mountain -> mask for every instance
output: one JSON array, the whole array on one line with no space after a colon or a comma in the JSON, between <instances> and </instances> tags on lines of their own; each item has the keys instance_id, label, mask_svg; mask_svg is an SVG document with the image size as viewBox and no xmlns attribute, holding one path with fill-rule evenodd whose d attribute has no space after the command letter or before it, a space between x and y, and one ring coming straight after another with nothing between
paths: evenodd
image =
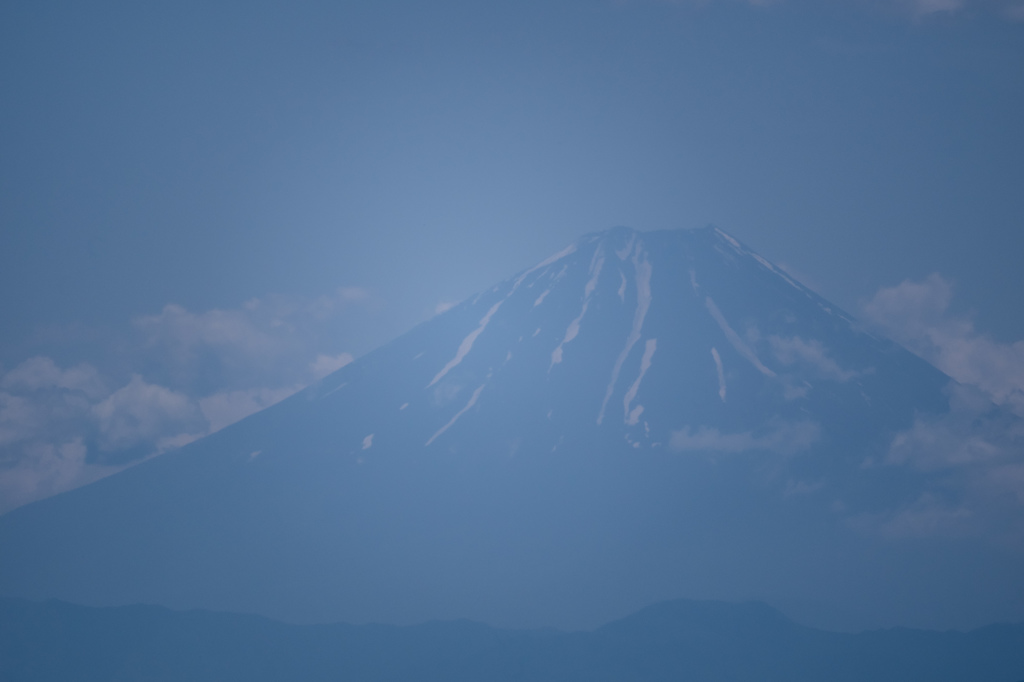
<instances>
[{"instance_id":1,"label":"mountain","mask_svg":"<svg viewBox=\"0 0 1024 682\"><path fill-rule=\"evenodd\" d=\"M429 623L408 627L372 625L288 625L259 617L197 611L175 612L156 607L87 608L59 602L39 603L0 599L0 677L9 682L47 682L61 680L267 681L274 680L458 680L522 681L625 680L647 682L675 680L784 682L1014 682L1024 675L1024 625L991 626L966 633L895 629L852 634L831 633L799 626L764 604L680 601L661 603L592 631L570 633L500 630L466 621Z\"/></svg>"},{"instance_id":2,"label":"mountain","mask_svg":"<svg viewBox=\"0 0 1024 682\"><path fill-rule=\"evenodd\" d=\"M550 258L443 313L281 403L197 442L88 486L14 510L0 518L0 595L33 599L56 598L92 605L144 603L260 614L295 622L418 622L429 619L467 618L507 626L590 627L652 602L675 597L767 599L803 612L848 613L865 623L949 627L1024 617L1021 547L964 533L902 532L938 524L914 505L954 494L948 474L891 464L893 446L921 420L951 413L951 379L892 342L866 334L852 318L719 229L642 233L622 228L586 236Z\"/></svg>"}]
</instances>

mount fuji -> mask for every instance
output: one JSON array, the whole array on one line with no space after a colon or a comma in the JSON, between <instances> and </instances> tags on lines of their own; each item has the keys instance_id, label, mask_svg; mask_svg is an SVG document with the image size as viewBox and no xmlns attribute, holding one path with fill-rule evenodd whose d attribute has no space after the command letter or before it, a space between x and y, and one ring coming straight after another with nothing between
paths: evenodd
<instances>
[{"instance_id":1,"label":"mount fuji","mask_svg":"<svg viewBox=\"0 0 1024 682\"><path fill-rule=\"evenodd\" d=\"M948 415L957 399L955 381L902 347L864 331L854 319L730 236L715 228L644 233L618 228L584 237L541 263L446 311L293 396L206 438L82 488L25 506L0 517L0 595L35 599L56 598L91 605L142 603L254 613L295 622L416 622L436 618L470 618L505 627L590 627L664 598L764 599L818 622L842 616L866 625L971 626L1024 615L1024 553L1015 545L966 533L895 533L890 521L919 501L951 495L948 476L899 464L893 450L920 419Z\"/></svg>"}]
</instances>

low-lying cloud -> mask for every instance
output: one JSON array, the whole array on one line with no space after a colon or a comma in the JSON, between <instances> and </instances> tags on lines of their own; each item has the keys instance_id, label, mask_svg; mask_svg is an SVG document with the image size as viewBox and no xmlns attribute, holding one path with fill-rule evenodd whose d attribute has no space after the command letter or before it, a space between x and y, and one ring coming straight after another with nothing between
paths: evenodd
<instances>
[{"instance_id":1,"label":"low-lying cloud","mask_svg":"<svg viewBox=\"0 0 1024 682\"><path fill-rule=\"evenodd\" d=\"M794 454L807 449L818 440L820 433L818 425L808 421L779 424L759 435L751 432L722 433L718 429L702 426L693 431L690 427L672 432L669 443L671 449L682 452L690 451L712 453L737 453L749 451L768 451L784 454Z\"/></svg>"},{"instance_id":2,"label":"low-lying cloud","mask_svg":"<svg viewBox=\"0 0 1024 682\"><path fill-rule=\"evenodd\" d=\"M776 359L783 364L789 366L799 366L808 370L818 378L844 382L858 376L859 372L844 369L829 355L820 341L812 339L808 341L798 337L769 336L768 340Z\"/></svg>"},{"instance_id":3,"label":"low-lying cloud","mask_svg":"<svg viewBox=\"0 0 1024 682\"><path fill-rule=\"evenodd\" d=\"M1006 407L1024 418L1024 341L1001 343L977 331L969 318L949 314L949 307L953 292L951 284L936 273L919 282L905 281L897 286L880 289L863 307L863 316L867 322L961 383L977 387L995 403Z\"/></svg>"},{"instance_id":4,"label":"low-lying cloud","mask_svg":"<svg viewBox=\"0 0 1024 682\"><path fill-rule=\"evenodd\" d=\"M1001 343L976 330L970 319L948 312L953 290L950 283L935 273L921 282L908 281L878 291L863 307L864 320L955 379L947 388L950 407L948 413L936 415L919 414L909 428L895 435L882 462L866 462L868 466L905 467L937 483L944 494L926 493L890 513L857 517L855 525L895 538L911 536L990 533L992 528L1000 528L1003 539L1012 542L1024 541L1024 420L1024 342Z\"/></svg>"},{"instance_id":5,"label":"low-lying cloud","mask_svg":"<svg viewBox=\"0 0 1024 682\"><path fill-rule=\"evenodd\" d=\"M102 370L86 362L63 368L49 356L29 358L0 377L0 513L34 500L88 483L146 458L180 447L274 404L354 360L352 354L333 347L331 330L348 312L371 301L365 289L347 288L311 301L282 297L250 300L237 309L192 312L179 305L167 305L159 313L134 319L130 336L122 344L131 372L119 378L116 369Z\"/></svg>"},{"instance_id":6,"label":"low-lying cloud","mask_svg":"<svg viewBox=\"0 0 1024 682\"><path fill-rule=\"evenodd\" d=\"M948 534L958 535L988 533L994 528L999 528L1004 540L1020 541L1024 528L1024 422L1007 412L994 406L980 390L970 386L950 384L950 412L944 415L919 416L908 430L897 434L890 445L884 465L907 467L936 482L943 495L923 494L911 503L890 513L870 519L885 536L896 537Z\"/></svg>"},{"instance_id":7,"label":"low-lying cloud","mask_svg":"<svg viewBox=\"0 0 1024 682\"><path fill-rule=\"evenodd\" d=\"M0 389L11 390L25 390L34 391L44 389L64 389L81 392L88 397L99 397L107 394L107 389L97 370L89 364L83 364L64 370L58 367L51 358L43 357L34 357L22 363L5 375L0 383Z\"/></svg>"},{"instance_id":8,"label":"low-lying cloud","mask_svg":"<svg viewBox=\"0 0 1024 682\"><path fill-rule=\"evenodd\" d=\"M136 373L128 383L94 406L91 410L96 419L100 450L111 452L117 452L155 441L162 436L186 433L200 433L206 430L207 425L194 401L184 394L159 385L148 383Z\"/></svg>"},{"instance_id":9,"label":"low-lying cloud","mask_svg":"<svg viewBox=\"0 0 1024 682\"><path fill-rule=\"evenodd\" d=\"M947 388L950 395L950 412L942 415L919 415L909 429L896 435L890 445L886 460L887 464L907 465L922 471L932 471L965 466L983 466L1016 453L1021 444L1016 441L1018 436L1024 436L1024 430L1016 419L994 407L979 390L969 386L952 384Z\"/></svg>"}]
</instances>

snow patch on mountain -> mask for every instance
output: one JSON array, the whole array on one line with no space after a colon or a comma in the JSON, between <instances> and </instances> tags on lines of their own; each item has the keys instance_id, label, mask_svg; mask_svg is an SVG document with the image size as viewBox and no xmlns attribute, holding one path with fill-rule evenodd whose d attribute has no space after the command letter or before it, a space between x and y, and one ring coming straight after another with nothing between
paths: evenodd
<instances>
[{"instance_id":1,"label":"snow patch on mountain","mask_svg":"<svg viewBox=\"0 0 1024 682\"><path fill-rule=\"evenodd\" d=\"M432 442L446 431L461 417L475 405L479 397L485 386L483 383L475 390L466 405L457 413L453 416L451 420L426 441L425 446L429 446Z\"/></svg>"},{"instance_id":2,"label":"snow patch on mountain","mask_svg":"<svg viewBox=\"0 0 1024 682\"><path fill-rule=\"evenodd\" d=\"M621 261L625 261L629 256L632 250L636 240L636 233L631 233L628 242L620 249L616 250L616 254Z\"/></svg>"},{"instance_id":3,"label":"snow patch on mountain","mask_svg":"<svg viewBox=\"0 0 1024 682\"><path fill-rule=\"evenodd\" d=\"M344 382L322 394L320 398L325 398L347 386L348 384L347 382Z\"/></svg>"},{"instance_id":4,"label":"snow patch on mountain","mask_svg":"<svg viewBox=\"0 0 1024 682\"><path fill-rule=\"evenodd\" d=\"M452 369L456 366L461 363L464 358L471 350L476 340L486 328L493 316L501 306L505 299L503 299L492 306L485 316L481 319L478 327L463 339L456 353L455 357L446 364L437 374L427 386L428 388L434 385Z\"/></svg>"},{"instance_id":5,"label":"snow patch on mountain","mask_svg":"<svg viewBox=\"0 0 1024 682\"><path fill-rule=\"evenodd\" d=\"M627 392L624 398L624 406L625 420L627 425L636 425L644 409L642 405L638 405L631 410L631 404L636 397L641 383L646 373L650 367L657 345L657 339L652 338L647 340L644 353L641 360L640 372L638 376Z\"/></svg>"},{"instance_id":6,"label":"snow patch on mountain","mask_svg":"<svg viewBox=\"0 0 1024 682\"><path fill-rule=\"evenodd\" d=\"M522 273L514 282L510 295L516 291L524 280L531 274L541 269L549 266L555 263L573 253L577 250L577 244L573 243L548 258Z\"/></svg>"},{"instance_id":7,"label":"snow patch on mountain","mask_svg":"<svg viewBox=\"0 0 1024 682\"><path fill-rule=\"evenodd\" d=\"M732 328L724 317L710 296L705 298L706 305L710 313L725 335L733 347L759 371L766 376L771 377L775 377L776 373L764 366L760 361L755 353L746 344Z\"/></svg>"},{"instance_id":8,"label":"snow patch on mountain","mask_svg":"<svg viewBox=\"0 0 1024 682\"><path fill-rule=\"evenodd\" d=\"M562 361L564 345L572 340L578 335L581 322L589 307L592 295L596 288L604 262L603 249L599 246L595 251L589 269L590 278L585 286L582 308L578 316L571 321L562 340L552 353L549 369Z\"/></svg>"},{"instance_id":9,"label":"snow patch on mountain","mask_svg":"<svg viewBox=\"0 0 1024 682\"><path fill-rule=\"evenodd\" d=\"M651 303L651 280L652 268L641 240L637 242L632 260L635 271L635 279L637 287L637 306L634 316L632 328L627 338L625 346L616 361L597 419L598 426L603 422L607 406L616 385L622 366L633 347L640 338L643 324Z\"/></svg>"},{"instance_id":10,"label":"snow patch on mountain","mask_svg":"<svg viewBox=\"0 0 1024 682\"><path fill-rule=\"evenodd\" d=\"M723 364L720 355L715 347L712 347L711 352L716 368L719 387L718 394L723 403L726 401L726 394L727 390Z\"/></svg>"}]
</instances>

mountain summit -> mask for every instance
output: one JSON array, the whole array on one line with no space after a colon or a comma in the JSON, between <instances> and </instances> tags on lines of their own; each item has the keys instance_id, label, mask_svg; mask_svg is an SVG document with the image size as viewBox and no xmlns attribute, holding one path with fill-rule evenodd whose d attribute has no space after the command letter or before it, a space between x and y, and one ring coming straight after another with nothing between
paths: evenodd
<instances>
[{"instance_id":1,"label":"mountain summit","mask_svg":"<svg viewBox=\"0 0 1024 682\"><path fill-rule=\"evenodd\" d=\"M535 266L473 297L288 399L205 439L78 490L20 508L0 518L0 595L56 598L97 605L140 602L258 613L294 621L380 621L405 623L434 618L467 617L505 626L588 626L668 597L758 598L860 611L874 624L956 625L1024 611L1019 592L1020 553L945 534L896 542L884 522L928 495L942 495L933 478L889 464L895 442L923 416L950 412L950 379L908 351L861 331L849 316L719 229L644 233L618 228L584 237Z\"/></svg>"}]
</instances>

